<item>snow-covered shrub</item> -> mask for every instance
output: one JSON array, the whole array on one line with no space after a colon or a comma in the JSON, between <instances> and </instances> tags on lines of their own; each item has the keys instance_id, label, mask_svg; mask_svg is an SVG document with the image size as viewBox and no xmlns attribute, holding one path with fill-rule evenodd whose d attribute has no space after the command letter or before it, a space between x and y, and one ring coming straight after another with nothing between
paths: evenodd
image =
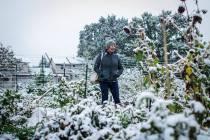
<instances>
[{"instance_id":1,"label":"snow-covered shrub","mask_svg":"<svg viewBox=\"0 0 210 140\"><path fill-rule=\"evenodd\" d=\"M47 74L47 76L44 70L44 67L41 67L40 70L40 72L35 74L35 76L31 82L30 80L30 82L26 87L26 92L30 94L30 93L38 95L43 95L48 89L50 85L51 87L51 83L53 78L52 74Z\"/></svg>"},{"instance_id":2,"label":"snow-covered shrub","mask_svg":"<svg viewBox=\"0 0 210 140\"><path fill-rule=\"evenodd\" d=\"M160 119L160 118L163 119L167 117L167 116L171 114L170 110L167 108L168 106L169 105L173 102L169 100L157 99L159 100L157 100L152 104L151 111L150 113L151 117L156 117Z\"/></svg>"},{"instance_id":3,"label":"snow-covered shrub","mask_svg":"<svg viewBox=\"0 0 210 140\"><path fill-rule=\"evenodd\" d=\"M45 86L41 85L37 85L33 82L35 81L33 81L27 85L25 90L27 90L25 91L29 94L32 94L40 96L42 95L49 89L50 85L46 83L45 82Z\"/></svg>"},{"instance_id":4,"label":"snow-covered shrub","mask_svg":"<svg viewBox=\"0 0 210 140\"><path fill-rule=\"evenodd\" d=\"M143 78L141 73L138 68L134 68L136 67L132 68L129 68L124 70L122 75L120 76L119 83L121 86L120 85L120 90L122 94L136 94L141 91L144 90L143 83Z\"/></svg>"},{"instance_id":5,"label":"snow-covered shrub","mask_svg":"<svg viewBox=\"0 0 210 140\"><path fill-rule=\"evenodd\" d=\"M187 116L184 114L173 114L175 115L171 115L167 117L166 121L167 127L172 128L171 130L172 130L170 134L171 137L173 137L173 139L180 139L182 137L187 137L191 139L196 139L199 131L199 126L197 122L195 120L193 116Z\"/></svg>"},{"instance_id":6,"label":"snow-covered shrub","mask_svg":"<svg viewBox=\"0 0 210 140\"><path fill-rule=\"evenodd\" d=\"M67 94L70 92L70 88L68 84L67 85L67 81L63 78L62 78L58 85L54 94L54 100L59 103L59 106L62 107L69 103L72 104L76 101L75 100L72 94Z\"/></svg>"},{"instance_id":7,"label":"snow-covered shrub","mask_svg":"<svg viewBox=\"0 0 210 140\"><path fill-rule=\"evenodd\" d=\"M32 136L34 128L28 128L27 129L26 124L28 117L30 117L32 113L32 111L30 108L26 108L25 105L29 104L27 101L23 100L23 96L19 93L9 90L7 90L1 95L0 96L0 126L1 126L0 130L1 132L13 134L21 139L28 139L28 137Z\"/></svg>"},{"instance_id":8,"label":"snow-covered shrub","mask_svg":"<svg viewBox=\"0 0 210 140\"><path fill-rule=\"evenodd\" d=\"M61 79L58 84L57 84L50 86L51 85L46 86L46 91L44 92L48 93L42 97L42 95L37 97L42 99L38 101L38 105L44 107L48 107L52 108L63 107L67 105L71 105L75 104L84 98L84 84L83 80L81 81L71 81L69 82L64 79L66 78L61 78Z\"/></svg>"},{"instance_id":9,"label":"snow-covered shrub","mask_svg":"<svg viewBox=\"0 0 210 140\"><path fill-rule=\"evenodd\" d=\"M36 84L35 86L35 83L32 83L32 82L28 84L25 89L27 93L30 93L28 94L33 93L34 93L36 89L35 88Z\"/></svg>"},{"instance_id":10,"label":"snow-covered shrub","mask_svg":"<svg viewBox=\"0 0 210 140\"><path fill-rule=\"evenodd\" d=\"M189 103L191 107L192 111L192 113L195 117L197 121L200 125L202 125L205 118L207 118L207 112L205 108L200 102L194 101L190 101Z\"/></svg>"},{"instance_id":11,"label":"snow-covered shrub","mask_svg":"<svg viewBox=\"0 0 210 140\"><path fill-rule=\"evenodd\" d=\"M74 94L75 95L82 97L84 97L85 91L85 81L84 80L81 80L77 81L73 81L69 83L70 87L70 89Z\"/></svg>"},{"instance_id":12,"label":"snow-covered shrub","mask_svg":"<svg viewBox=\"0 0 210 140\"><path fill-rule=\"evenodd\" d=\"M35 135L36 138L42 138L47 136L48 137L50 133L56 133L57 136L61 138L61 133L63 137L72 139L77 138L78 138L85 139L83 138L90 139L94 138L103 139L111 138L115 135L114 134L118 132L125 127L129 126L132 123L137 123L141 120L140 111L138 111L134 108L131 106L124 109L120 107L116 109L114 105L110 104L111 105L108 104L104 107L97 105L97 104L94 100L94 98L90 97L92 98L85 99L83 100L79 103L70 107L67 110L66 114L61 114L57 117L53 119L48 123L46 123L42 126L40 126ZM126 117L127 115L127 121L126 119L125 115Z\"/></svg>"},{"instance_id":13,"label":"snow-covered shrub","mask_svg":"<svg viewBox=\"0 0 210 140\"><path fill-rule=\"evenodd\" d=\"M155 98L154 94L150 92L142 92L142 93L137 95L137 99L135 104L136 106L136 108L141 109L143 107L151 108L152 101L153 103L155 99Z\"/></svg>"},{"instance_id":14,"label":"snow-covered shrub","mask_svg":"<svg viewBox=\"0 0 210 140\"><path fill-rule=\"evenodd\" d=\"M199 117L194 113L200 113L204 111L202 105L193 102L187 103L183 102L179 102L175 100L164 100L158 97L147 91L145 94L138 94L133 96L133 98L136 98L136 107L131 104L122 106L115 107L113 103L109 103L104 106L98 105L95 97L91 96L86 99L81 100L80 102L73 105L66 106L66 112L60 112L54 117L46 120L41 124L37 127L34 139L52 138L61 139L127 139L169 139L192 138L196 139L200 133ZM151 111L147 108L142 100L148 99L148 98L152 100L151 105ZM201 122L206 123L206 116L205 119Z\"/></svg>"},{"instance_id":15,"label":"snow-covered shrub","mask_svg":"<svg viewBox=\"0 0 210 140\"><path fill-rule=\"evenodd\" d=\"M145 133L146 133L147 136L152 135L153 135L157 134L159 138L160 136L164 131L164 125L161 124L162 121L157 120L159 119L152 118L146 122L142 123L142 127L140 128L140 132Z\"/></svg>"},{"instance_id":16,"label":"snow-covered shrub","mask_svg":"<svg viewBox=\"0 0 210 140\"><path fill-rule=\"evenodd\" d=\"M3 140L20 140L18 138L11 134L0 134L0 138Z\"/></svg>"},{"instance_id":17,"label":"snow-covered shrub","mask_svg":"<svg viewBox=\"0 0 210 140\"><path fill-rule=\"evenodd\" d=\"M16 116L19 110L18 105L18 104L21 98L21 95L10 90L6 90L0 97L0 105L1 103L0 108L1 114L0 118L1 117L0 121L1 119L1 126L5 126L4 125L11 122L10 118L11 119L15 114Z\"/></svg>"},{"instance_id":18,"label":"snow-covered shrub","mask_svg":"<svg viewBox=\"0 0 210 140\"><path fill-rule=\"evenodd\" d=\"M119 112L119 115L116 116L119 117L120 120L123 127L123 128L127 128L129 125L133 124L137 124L137 123L146 121L148 118L147 119L148 115L147 110L144 108L138 109L132 106L133 105L129 105L125 108L120 110L122 111Z\"/></svg>"},{"instance_id":19,"label":"snow-covered shrub","mask_svg":"<svg viewBox=\"0 0 210 140\"><path fill-rule=\"evenodd\" d=\"M44 137L50 133L56 133L58 137L63 138L68 138L72 139L76 138L83 139L91 135L99 128L103 127L103 126L100 122L98 111L94 108L96 107L96 103L92 100L85 99L78 104L72 107L67 111L68 115L62 114L58 115L61 116L56 118L53 121L40 127L41 128L36 130L38 130L35 135L35 138L39 138Z\"/></svg>"},{"instance_id":20,"label":"snow-covered shrub","mask_svg":"<svg viewBox=\"0 0 210 140\"><path fill-rule=\"evenodd\" d=\"M99 103L100 105L102 96L99 85L93 84L95 85L90 84L88 87L87 92L87 96L95 99L95 101L98 105Z\"/></svg>"}]
</instances>

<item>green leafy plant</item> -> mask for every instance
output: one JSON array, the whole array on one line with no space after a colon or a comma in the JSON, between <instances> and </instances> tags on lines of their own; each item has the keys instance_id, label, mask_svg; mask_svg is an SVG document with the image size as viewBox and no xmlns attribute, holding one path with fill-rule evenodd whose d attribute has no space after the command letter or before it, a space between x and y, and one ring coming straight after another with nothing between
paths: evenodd
<instances>
[{"instance_id":1,"label":"green leafy plant","mask_svg":"<svg viewBox=\"0 0 210 140\"><path fill-rule=\"evenodd\" d=\"M171 111L169 112L175 113L179 113L183 112L184 107L179 103L177 102L173 102L173 103L168 105L167 108Z\"/></svg>"},{"instance_id":2,"label":"green leafy plant","mask_svg":"<svg viewBox=\"0 0 210 140\"><path fill-rule=\"evenodd\" d=\"M122 113L119 117L123 127L125 128L131 123L131 119L128 114L126 114Z\"/></svg>"}]
</instances>

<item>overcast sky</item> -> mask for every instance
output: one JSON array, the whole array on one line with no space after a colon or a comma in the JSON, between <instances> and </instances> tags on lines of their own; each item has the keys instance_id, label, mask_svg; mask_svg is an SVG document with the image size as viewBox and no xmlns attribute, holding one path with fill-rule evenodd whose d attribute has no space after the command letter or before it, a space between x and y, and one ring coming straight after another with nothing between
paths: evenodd
<instances>
[{"instance_id":1,"label":"overcast sky","mask_svg":"<svg viewBox=\"0 0 210 140\"><path fill-rule=\"evenodd\" d=\"M77 48L79 41L79 32L83 29L85 25L96 22L102 16L106 17L113 14L119 18L123 17L130 19L135 16L139 16L146 11L156 15L160 14L162 10L170 10L176 13L177 8L180 3L180 0L0 0L0 42L7 46L10 45L14 51L16 55L23 56L40 56L46 52L52 56L76 56ZM206 40L210 40L210 19L210 0L200 0L199 3L201 8L209 10L203 19L203 22L201 26L201 30L204 34ZM195 5L193 0L187 0L191 7L192 10Z\"/></svg>"}]
</instances>

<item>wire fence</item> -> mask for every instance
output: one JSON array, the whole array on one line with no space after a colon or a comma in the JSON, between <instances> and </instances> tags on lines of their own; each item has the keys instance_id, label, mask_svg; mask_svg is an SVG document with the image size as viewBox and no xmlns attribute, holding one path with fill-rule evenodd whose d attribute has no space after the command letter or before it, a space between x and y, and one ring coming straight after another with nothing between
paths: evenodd
<instances>
[{"instance_id":1,"label":"wire fence","mask_svg":"<svg viewBox=\"0 0 210 140\"><path fill-rule=\"evenodd\" d=\"M54 68L49 65L47 66L43 64L38 66L30 66L26 63L20 63L13 65L9 67L0 67L0 91L4 90L5 89L10 89L18 91L26 87L31 83L34 82L38 85L44 85L45 83L50 81L53 85L59 82L62 77L66 77L65 78L67 81L78 80L84 80L86 81L84 86L87 86L87 84L90 78L90 76L93 71L93 60L88 62L76 64L64 64L66 63L60 64L55 64ZM136 62L132 60L128 59L129 60L123 60L123 64L124 68L131 68L136 67Z\"/></svg>"},{"instance_id":2,"label":"wire fence","mask_svg":"<svg viewBox=\"0 0 210 140\"><path fill-rule=\"evenodd\" d=\"M35 81L37 85L43 85L47 82L49 81L53 84L55 84L59 82L62 77L65 77L67 81L78 80L85 80L85 88L87 88L87 84L90 78L90 76L93 71L93 60L91 61L84 61L81 63L74 63L70 60L63 57L56 58L56 57L52 58L55 60L58 59L65 60L65 61L57 63L51 63L51 59L48 58L48 62L45 60L43 56L41 57L34 57L31 59L27 59L30 60L33 64L33 66L29 65L29 63L24 61L13 65L9 67L1 67L2 65L0 67L0 92L5 89L12 89L17 91L24 88L31 83ZM126 58L122 58L122 63L124 68L127 69L134 68L139 66L135 58L131 57L124 57ZM145 75L149 72L143 70L143 74ZM36 62L36 66L34 65L35 63L33 62ZM164 62L160 62L161 65Z\"/></svg>"},{"instance_id":3,"label":"wire fence","mask_svg":"<svg viewBox=\"0 0 210 140\"><path fill-rule=\"evenodd\" d=\"M29 84L32 82L34 82L38 85L44 85L45 83L50 81L51 82L55 84L59 82L61 78L61 77L65 77L67 81L74 80L82 79L85 77L86 65L87 64L81 64L77 66L75 66L71 68L61 68L57 67L57 72L55 73L51 67L25 67L27 66L22 67L22 66L17 64L16 66L15 64L15 68L11 67L4 68L0 68L0 88L1 90L6 89L12 89L17 91L20 89L24 88Z\"/></svg>"}]
</instances>

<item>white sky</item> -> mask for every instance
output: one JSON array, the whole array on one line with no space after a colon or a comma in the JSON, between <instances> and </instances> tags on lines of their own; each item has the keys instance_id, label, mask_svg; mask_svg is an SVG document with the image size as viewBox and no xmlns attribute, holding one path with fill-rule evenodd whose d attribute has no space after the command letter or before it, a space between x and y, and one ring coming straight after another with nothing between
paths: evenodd
<instances>
[{"instance_id":1,"label":"white sky","mask_svg":"<svg viewBox=\"0 0 210 140\"><path fill-rule=\"evenodd\" d=\"M46 52L51 56L76 56L77 46L79 43L79 32L83 29L85 25L95 22L102 16L106 17L113 14L119 18L124 17L130 19L135 16L139 16L146 11L156 15L160 14L162 10L171 10L175 12L181 0L0 0L0 41L5 45L11 45L16 55L23 56L40 56ZM200 0L199 3L201 8L209 10L203 19L203 22L201 26L201 30L205 37L205 40L210 40L210 32L208 24L210 23L210 4L209 0ZM191 6L190 9L193 9L194 5L193 0L187 0Z\"/></svg>"}]
</instances>

